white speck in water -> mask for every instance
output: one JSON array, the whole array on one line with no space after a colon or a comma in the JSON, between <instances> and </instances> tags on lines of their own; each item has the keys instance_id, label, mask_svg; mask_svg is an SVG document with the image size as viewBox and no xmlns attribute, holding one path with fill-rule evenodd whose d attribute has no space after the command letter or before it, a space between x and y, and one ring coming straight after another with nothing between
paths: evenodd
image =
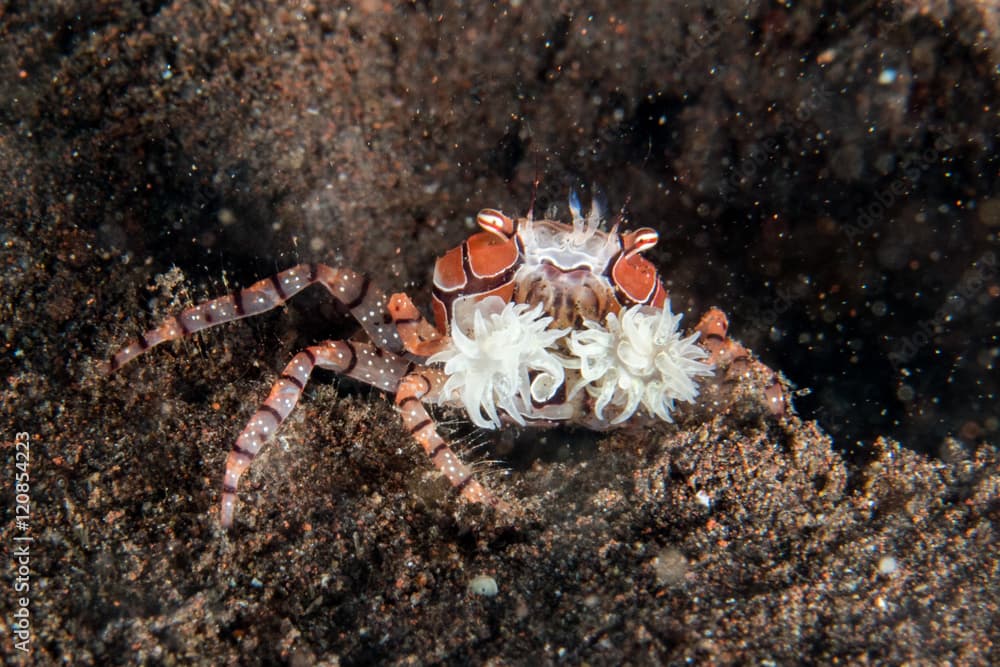
<instances>
[{"instance_id":1,"label":"white speck in water","mask_svg":"<svg viewBox=\"0 0 1000 667\"><path fill-rule=\"evenodd\" d=\"M878 80L879 84L883 85L887 85L891 84L896 81L897 75L897 70L890 68L882 70L879 76Z\"/></svg>"}]
</instances>

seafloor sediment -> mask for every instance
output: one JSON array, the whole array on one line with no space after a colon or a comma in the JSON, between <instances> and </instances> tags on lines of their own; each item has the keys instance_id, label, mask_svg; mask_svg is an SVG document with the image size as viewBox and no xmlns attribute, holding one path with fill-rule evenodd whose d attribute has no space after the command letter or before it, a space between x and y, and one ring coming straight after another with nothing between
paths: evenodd
<instances>
[{"instance_id":1,"label":"seafloor sediment","mask_svg":"<svg viewBox=\"0 0 1000 667\"><path fill-rule=\"evenodd\" d=\"M10 564L18 536L30 536L29 652L18 651L16 569L0 598L3 655L28 663L547 664L807 663L988 664L997 662L999 468L996 447L996 238L998 9L993 3L887 3L839 12L819 3L661 7L660 3L467 6L431 3L52 3L0 9L0 161L2 396L7 479L15 478L17 432L30 436L28 531L15 523L16 486L5 485L2 541ZM662 241L650 253L689 324L713 304L732 314L733 333L789 378L788 394L803 411L771 416L754 381L726 384L668 425L604 435L567 431L494 436L470 430L457 413L441 413L452 438L501 461L479 471L514 509L504 516L465 504L436 476L380 393L320 375L278 438L243 480L237 530L223 535L216 514L223 463L230 445L294 350L322 338L352 335L355 327L319 294L305 295L278 312L157 350L108 378L96 370L112 350L171 312L303 260L350 266L426 305L431 263L469 233L474 212L486 206L522 213L534 195L540 211L596 181L634 226L656 227ZM467 587L479 575L493 577L496 596L474 595Z\"/></svg>"}]
</instances>

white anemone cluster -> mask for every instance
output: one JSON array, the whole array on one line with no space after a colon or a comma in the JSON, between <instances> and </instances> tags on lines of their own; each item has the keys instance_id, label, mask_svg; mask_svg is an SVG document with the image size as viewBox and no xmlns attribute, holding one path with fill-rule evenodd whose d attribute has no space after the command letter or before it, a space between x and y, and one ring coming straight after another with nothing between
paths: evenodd
<instances>
[{"instance_id":1,"label":"white anemone cluster","mask_svg":"<svg viewBox=\"0 0 1000 667\"><path fill-rule=\"evenodd\" d=\"M542 305L505 303L498 297L488 297L478 303L472 313L471 330L467 333L469 322L452 321L451 344L444 350L430 357L427 363L445 363L444 371L448 378L443 388L442 400L459 400L475 425L485 428L498 428L501 423L497 408L501 409L519 424L525 425L524 415L532 413L531 399L541 402L552 397L565 380L565 360L555 352L556 342L568 333L568 329L547 329L553 318L542 314Z\"/></svg>"},{"instance_id":2,"label":"white anemone cluster","mask_svg":"<svg viewBox=\"0 0 1000 667\"><path fill-rule=\"evenodd\" d=\"M569 349L573 356L570 367L579 368L580 379L570 391L571 397L584 388L595 401L595 416L604 420L604 410L611 406L617 413L609 422L618 425L633 416L640 405L652 415L671 422L675 401L692 402L699 392L693 378L712 374L712 366L701 361L708 353L696 344L698 333L682 338L679 327L682 314L673 315L668 301L662 310L641 306L624 309L619 315L608 313L604 326L592 321L585 322L586 330L572 332L569 341Z\"/></svg>"},{"instance_id":3,"label":"white anemone cluster","mask_svg":"<svg viewBox=\"0 0 1000 667\"><path fill-rule=\"evenodd\" d=\"M676 400L692 402L698 394L695 378L712 374L713 366L702 361L708 353L696 344L698 333L683 338L678 325L683 315L671 313L669 301L662 310L645 306L635 306L607 315L604 324L588 320L583 331L548 328L554 318L543 314L542 305L514 304L492 296L462 309L452 322L449 346L428 359L428 364L443 363L447 377L439 401L463 406L475 425L492 429L501 426L501 411L523 426L529 418L544 418L534 405L550 400L570 377L568 400L585 390L594 402L594 416L615 426L629 419L641 408L650 415L671 422Z\"/></svg>"}]
</instances>

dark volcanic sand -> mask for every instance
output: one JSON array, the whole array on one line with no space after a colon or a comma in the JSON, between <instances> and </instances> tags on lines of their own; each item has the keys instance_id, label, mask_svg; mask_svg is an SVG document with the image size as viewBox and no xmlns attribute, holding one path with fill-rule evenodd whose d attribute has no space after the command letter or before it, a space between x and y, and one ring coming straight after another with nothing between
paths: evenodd
<instances>
[{"instance_id":1,"label":"dark volcanic sand","mask_svg":"<svg viewBox=\"0 0 1000 667\"><path fill-rule=\"evenodd\" d=\"M44 3L0 8L0 211L5 442L3 652L13 661L48 663L536 664L795 663L989 664L997 661L1000 464L996 451L998 161L996 157L1000 10L995 2L859 3L857 10L831 10L831 3L726 3L665 9L658 3L514 5L263 3ZM800 411L775 419L764 407L759 384L740 383L683 412L676 424L636 433L525 432L516 441L470 430L456 413L443 415L455 437L504 462L481 473L515 509L503 517L462 503L433 472L380 393L320 375L280 435L244 479L236 531L223 535L216 519L223 461L235 437L295 350L321 338L351 335L352 325L317 292L272 314L157 350L108 378L95 369L114 349L178 308L307 259L353 267L426 306L432 259L461 241L482 206L524 212L538 176L538 210L563 203L570 188L599 183L616 210L627 200L630 224L657 228L662 242L651 251L689 325L712 304L732 314L733 333L804 392L793 398ZM15 536L30 542L30 653L15 650ZM30 532L14 524L15 438L30 434ZM473 596L467 584L481 574L496 580L496 597Z\"/></svg>"}]
</instances>

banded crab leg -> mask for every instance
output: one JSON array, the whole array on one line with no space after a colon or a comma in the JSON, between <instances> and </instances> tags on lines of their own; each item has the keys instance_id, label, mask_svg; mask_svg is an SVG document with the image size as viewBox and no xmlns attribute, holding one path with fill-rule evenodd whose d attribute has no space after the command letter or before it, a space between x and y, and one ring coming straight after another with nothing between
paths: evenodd
<instances>
[{"instance_id":1,"label":"banded crab leg","mask_svg":"<svg viewBox=\"0 0 1000 667\"><path fill-rule=\"evenodd\" d=\"M440 351L447 344L448 339L426 320L405 293L395 293L389 300L388 311L394 322L405 349L412 354L424 357L428 357Z\"/></svg>"},{"instance_id":2,"label":"banded crab leg","mask_svg":"<svg viewBox=\"0 0 1000 667\"><path fill-rule=\"evenodd\" d=\"M390 352L385 352L371 345L348 341L326 341L318 345L308 347L297 354L285 368L273 386L267 398L250 420L234 444L226 462L220 513L221 524L225 529L232 526L237 497L238 482L262 447L275 433L297 403L315 367L336 371L367 383L387 392L395 392L412 366L411 362Z\"/></svg>"},{"instance_id":3,"label":"banded crab leg","mask_svg":"<svg viewBox=\"0 0 1000 667\"><path fill-rule=\"evenodd\" d=\"M735 364L742 364L749 363L749 355L746 349L740 344L727 337L729 325L728 318L720 309L713 307L703 316L695 329L701 333L700 340L702 346L710 353L709 362L717 366L729 367Z\"/></svg>"},{"instance_id":4,"label":"banded crab leg","mask_svg":"<svg viewBox=\"0 0 1000 667\"><path fill-rule=\"evenodd\" d=\"M729 325L728 319L722 311L713 307L701 318L696 328L701 335L701 344L710 354L709 361L716 366L724 369L727 377L739 373L738 368L746 369L755 365L765 370L770 376L770 380L764 392L768 408L776 417L784 414L785 408L784 392L776 373L759 361L753 359L745 346L727 337Z\"/></svg>"},{"instance_id":5,"label":"banded crab leg","mask_svg":"<svg viewBox=\"0 0 1000 667\"><path fill-rule=\"evenodd\" d=\"M107 372L113 372L149 349L166 341L175 340L213 326L263 313L285 303L290 298L312 284L320 283L357 318L376 346L394 353L403 352L403 345L386 310L387 300L383 292L371 285L368 278L351 270L330 267L322 264L300 264L229 295L204 302L187 309L163 322L160 326L147 332L115 354L107 364Z\"/></svg>"},{"instance_id":6,"label":"banded crab leg","mask_svg":"<svg viewBox=\"0 0 1000 667\"><path fill-rule=\"evenodd\" d=\"M440 395L447 376L439 369L419 366L415 371L403 378L396 393L395 402L408 432L419 442L435 467L467 501L493 506L500 511L509 511L509 505L492 494L489 490L473 477L472 469L461 460L437 431L436 424L424 407L424 402L432 401Z\"/></svg>"}]
</instances>

